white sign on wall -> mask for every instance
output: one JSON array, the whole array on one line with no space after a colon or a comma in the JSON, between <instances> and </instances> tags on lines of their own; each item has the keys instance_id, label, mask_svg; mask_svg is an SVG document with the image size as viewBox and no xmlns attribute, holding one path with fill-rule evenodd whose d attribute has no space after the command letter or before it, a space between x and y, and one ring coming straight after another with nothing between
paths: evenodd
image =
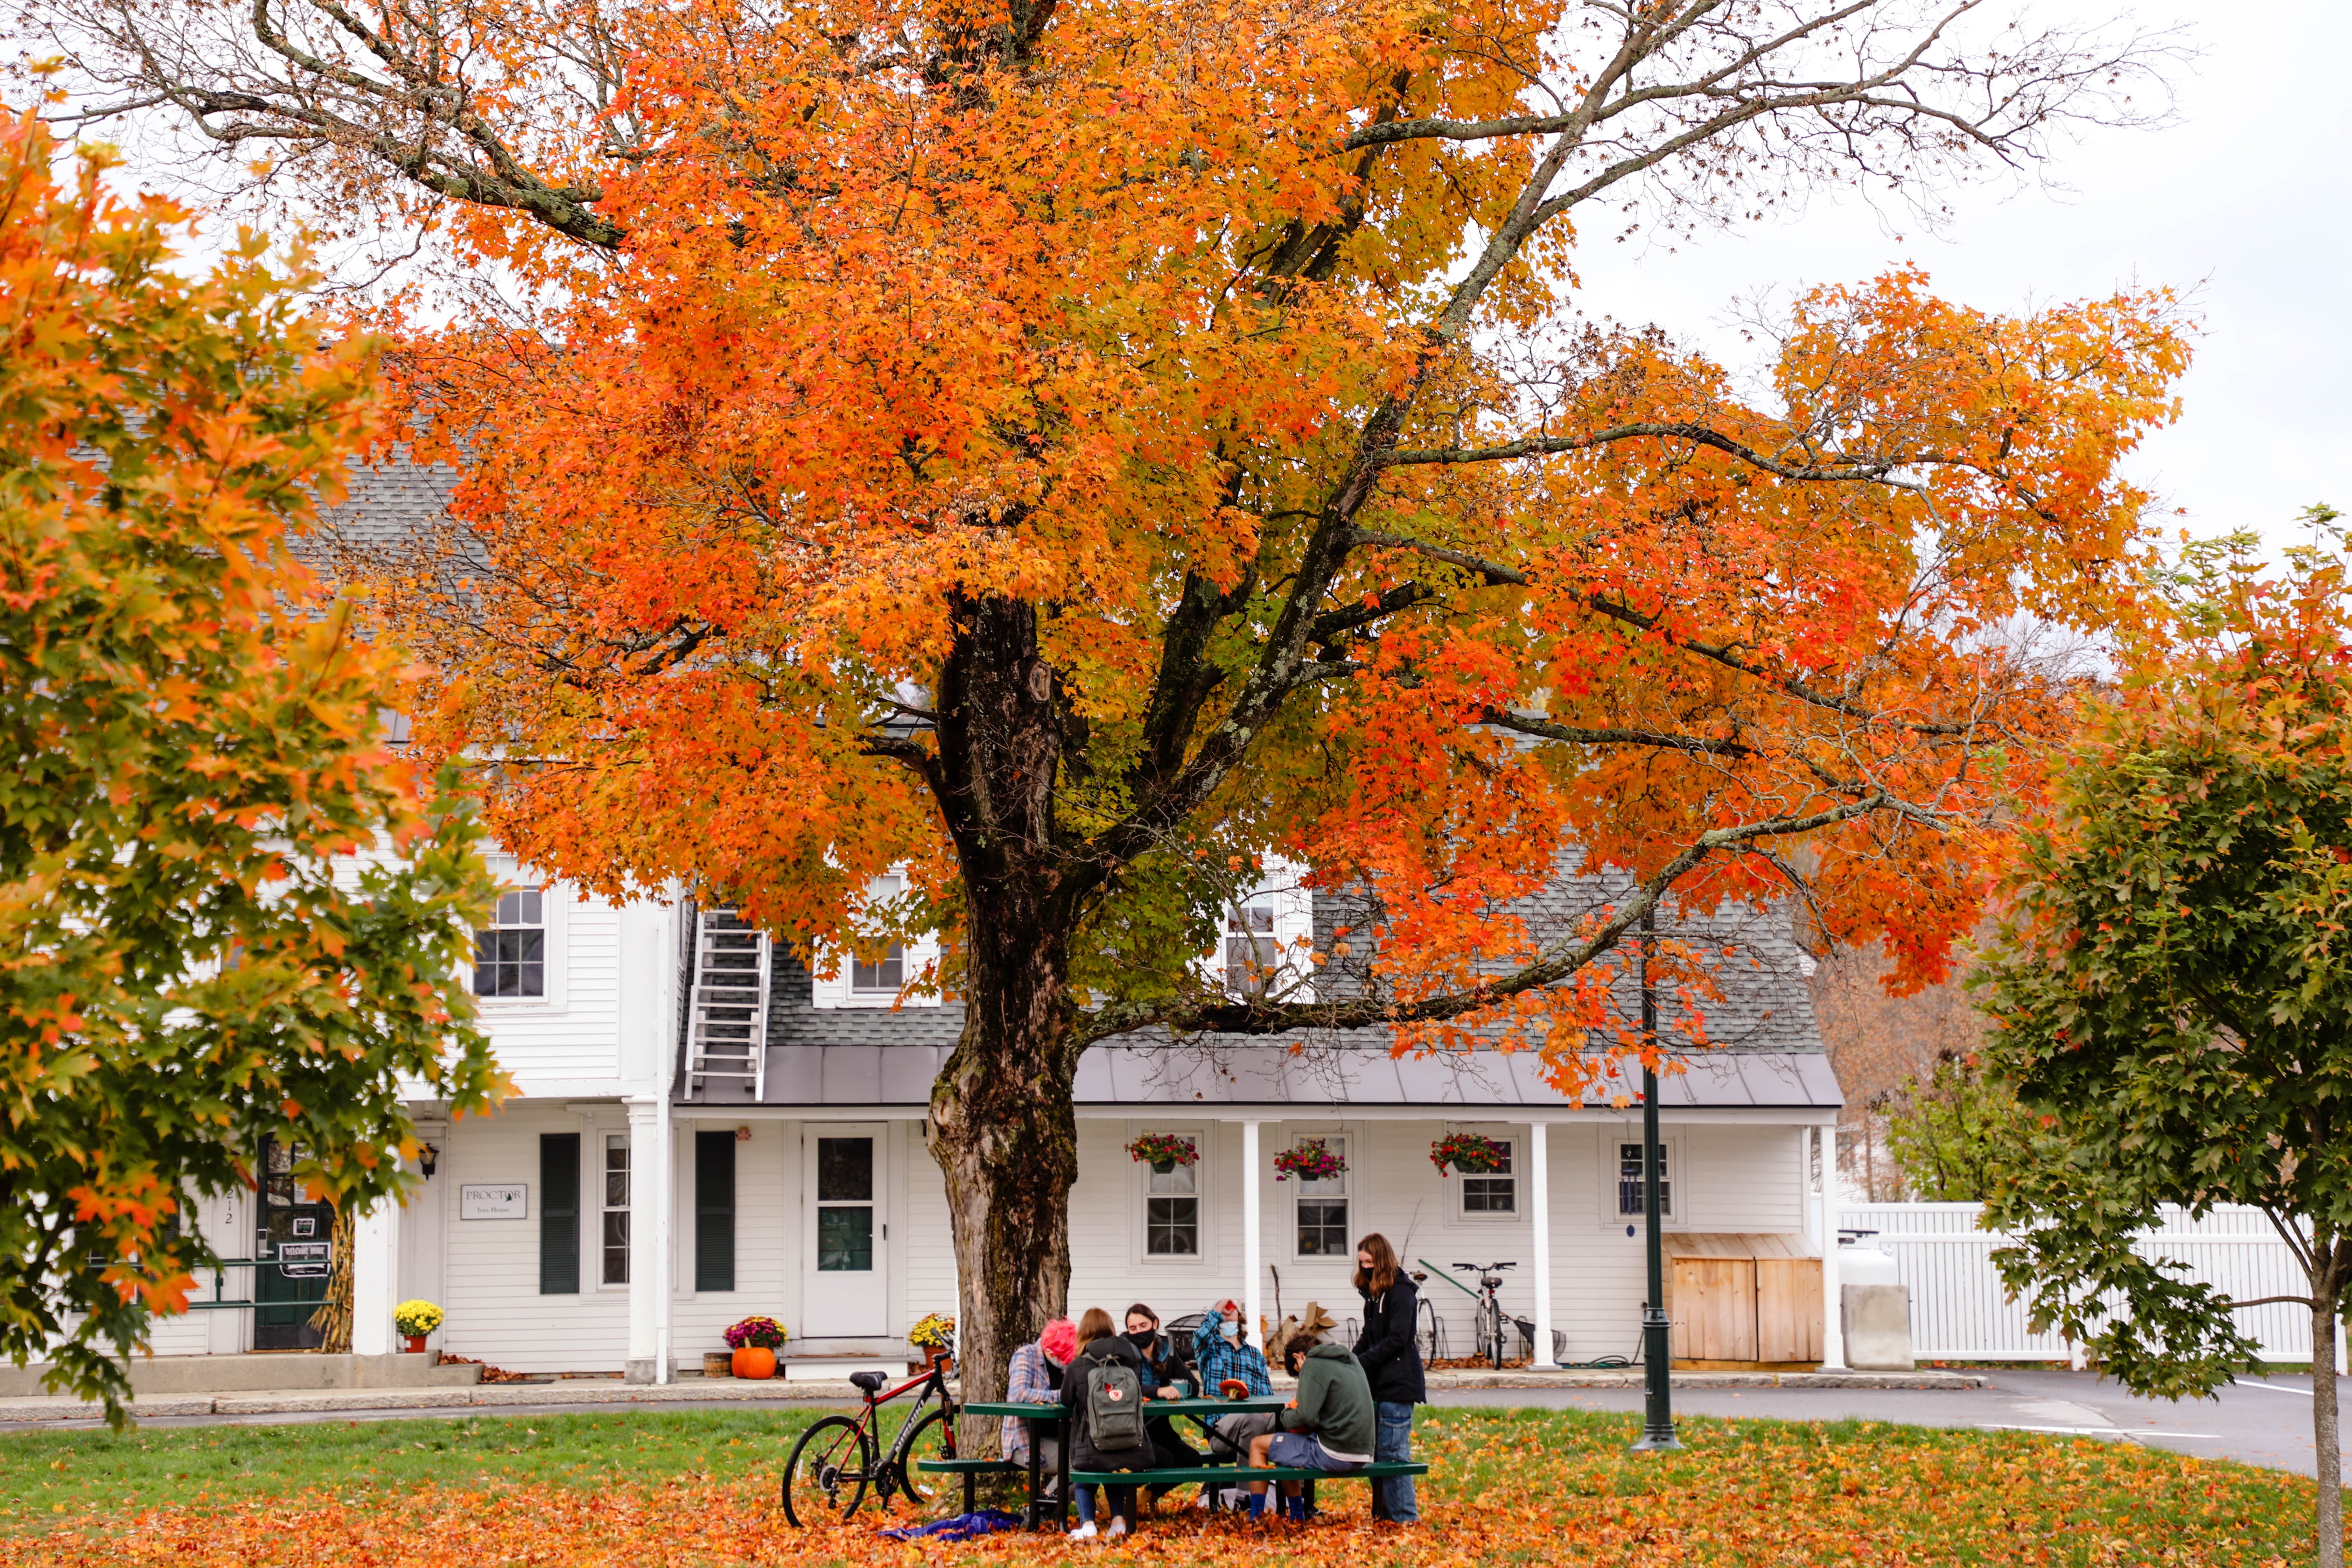
<instances>
[{"instance_id":1,"label":"white sign on wall","mask_svg":"<svg viewBox=\"0 0 2352 1568\"><path fill-rule=\"evenodd\" d=\"M522 1219L527 1217L527 1185L523 1184L461 1184L460 1189L460 1218L465 1220L482 1219Z\"/></svg>"}]
</instances>

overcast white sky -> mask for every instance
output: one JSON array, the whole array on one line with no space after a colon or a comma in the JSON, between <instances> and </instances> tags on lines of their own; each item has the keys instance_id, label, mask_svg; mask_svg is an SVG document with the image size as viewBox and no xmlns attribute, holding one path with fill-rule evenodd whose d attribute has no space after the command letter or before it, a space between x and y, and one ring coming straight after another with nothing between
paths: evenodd
<instances>
[{"instance_id":1,"label":"overcast white sky","mask_svg":"<svg viewBox=\"0 0 2352 1568\"><path fill-rule=\"evenodd\" d=\"M2032 17L2073 15L2088 23L2131 11L2150 25L2185 19L2201 58L2174 72L2179 121L2166 130L2096 132L2063 153L2050 174L2070 190L1975 190L1957 196L1954 220L1935 236L1853 200L1817 197L1798 219L1700 236L1676 252L1587 240L1577 259L1585 312L1657 325L1732 363L1748 363L1729 315L1738 298L1867 277L1906 258L1927 268L1940 295L2002 311L2139 283L2191 289L2207 330L2183 386L2184 418L2151 441L2132 464L2133 476L2189 514L2180 523L2204 534L2252 526L2274 542L2303 537L2292 520L2304 506L2323 499L2352 512L2352 97L2341 79L2352 49L2352 7L2329 0L2207 0L2192 6L2113 0L2030 0Z\"/></svg>"}]
</instances>

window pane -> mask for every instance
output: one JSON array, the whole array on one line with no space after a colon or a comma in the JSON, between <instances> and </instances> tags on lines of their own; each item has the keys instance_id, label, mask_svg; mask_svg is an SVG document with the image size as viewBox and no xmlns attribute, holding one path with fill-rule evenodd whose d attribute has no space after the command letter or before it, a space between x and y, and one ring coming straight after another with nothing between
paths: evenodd
<instances>
[{"instance_id":1,"label":"window pane","mask_svg":"<svg viewBox=\"0 0 2352 1568\"><path fill-rule=\"evenodd\" d=\"M820 1207L818 1211L818 1270L867 1272L873 1268L872 1253L873 1211L867 1206Z\"/></svg>"},{"instance_id":2,"label":"window pane","mask_svg":"<svg viewBox=\"0 0 2352 1568\"><path fill-rule=\"evenodd\" d=\"M603 1258L602 1279L606 1284L625 1284L628 1282L629 1249L628 1246L629 1215L625 1209L607 1210L603 1216L602 1245Z\"/></svg>"},{"instance_id":3,"label":"window pane","mask_svg":"<svg viewBox=\"0 0 2352 1568\"><path fill-rule=\"evenodd\" d=\"M1227 913L1226 929L1230 931L1271 932L1274 929L1274 912L1269 906L1254 906L1236 910L1229 909Z\"/></svg>"},{"instance_id":4,"label":"window pane","mask_svg":"<svg viewBox=\"0 0 2352 1568\"><path fill-rule=\"evenodd\" d=\"M904 953L900 944L892 944L878 962L854 961L852 967L852 990L858 992L898 992L904 985Z\"/></svg>"},{"instance_id":5,"label":"window pane","mask_svg":"<svg viewBox=\"0 0 2352 1568\"><path fill-rule=\"evenodd\" d=\"M873 1138L819 1138L818 1142L818 1198L820 1202L871 1201L874 1196L873 1168Z\"/></svg>"},{"instance_id":6,"label":"window pane","mask_svg":"<svg viewBox=\"0 0 2352 1568\"><path fill-rule=\"evenodd\" d=\"M1343 1200L1301 1200L1297 1205L1299 1257L1336 1257L1351 1252L1348 1236L1348 1204Z\"/></svg>"},{"instance_id":7,"label":"window pane","mask_svg":"<svg viewBox=\"0 0 2352 1568\"><path fill-rule=\"evenodd\" d=\"M1464 1208L1465 1214L1507 1214L1515 1212L1515 1183L1511 1178L1465 1177L1463 1182Z\"/></svg>"},{"instance_id":8,"label":"window pane","mask_svg":"<svg viewBox=\"0 0 2352 1568\"><path fill-rule=\"evenodd\" d=\"M625 1137L609 1134L606 1141L605 1207L625 1209L628 1205L628 1152Z\"/></svg>"},{"instance_id":9,"label":"window pane","mask_svg":"<svg viewBox=\"0 0 2352 1568\"><path fill-rule=\"evenodd\" d=\"M1146 1167L1147 1192L1153 1194L1192 1194L1197 1192L1197 1166L1172 1165L1166 1173Z\"/></svg>"},{"instance_id":10,"label":"window pane","mask_svg":"<svg viewBox=\"0 0 2352 1568\"><path fill-rule=\"evenodd\" d=\"M1198 1256L1198 1198L1186 1197L1148 1198L1147 1203L1147 1253L1152 1256L1186 1257Z\"/></svg>"},{"instance_id":11,"label":"window pane","mask_svg":"<svg viewBox=\"0 0 2352 1568\"><path fill-rule=\"evenodd\" d=\"M1276 945L1270 937L1237 935L1226 937L1225 944L1226 987L1229 993L1237 995L1254 994L1263 991L1278 962Z\"/></svg>"},{"instance_id":12,"label":"window pane","mask_svg":"<svg viewBox=\"0 0 2352 1568\"><path fill-rule=\"evenodd\" d=\"M1343 1195L1348 1190L1348 1173L1344 1168L1338 1175L1323 1178L1300 1178L1300 1191L1303 1195ZM1331 1152L1345 1161L1348 1153L1346 1138L1338 1136L1326 1136L1320 1140Z\"/></svg>"}]
</instances>

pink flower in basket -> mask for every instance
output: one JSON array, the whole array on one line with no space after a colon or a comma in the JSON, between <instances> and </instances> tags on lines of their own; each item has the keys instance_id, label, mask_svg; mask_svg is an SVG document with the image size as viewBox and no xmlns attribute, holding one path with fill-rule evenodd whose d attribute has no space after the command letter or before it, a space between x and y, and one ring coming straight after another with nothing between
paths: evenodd
<instances>
[{"instance_id":1,"label":"pink flower in basket","mask_svg":"<svg viewBox=\"0 0 2352 1568\"><path fill-rule=\"evenodd\" d=\"M1277 1152L1273 1161L1278 1182L1295 1175L1307 1180L1328 1179L1338 1175L1347 1169L1345 1160L1320 1139L1304 1139L1292 1148Z\"/></svg>"},{"instance_id":2,"label":"pink flower in basket","mask_svg":"<svg viewBox=\"0 0 2352 1568\"><path fill-rule=\"evenodd\" d=\"M781 1348L789 1338L785 1328L774 1319L763 1316L754 1316L740 1321L724 1331L724 1341L730 1349L760 1348L772 1351Z\"/></svg>"}]
</instances>

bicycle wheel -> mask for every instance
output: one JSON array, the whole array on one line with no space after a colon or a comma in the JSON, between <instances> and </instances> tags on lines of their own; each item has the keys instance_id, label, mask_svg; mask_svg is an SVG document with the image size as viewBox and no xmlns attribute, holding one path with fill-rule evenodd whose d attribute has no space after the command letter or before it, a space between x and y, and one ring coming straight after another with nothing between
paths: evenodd
<instances>
[{"instance_id":1,"label":"bicycle wheel","mask_svg":"<svg viewBox=\"0 0 2352 1568\"><path fill-rule=\"evenodd\" d=\"M870 1436L855 1420L834 1415L817 1421L802 1435L792 1450L782 1483L782 1500L787 1519L797 1528L811 1522L833 1522L847 1519L862 1502L874 1466L874 1447Z\"/></svg>"},{"instance_id":2,"label":"bicycle wheel","mask_svg":"<svg viewBox=\"0 0 2352 1568\"><path fill-rule=\"evenodd\" d=\"M1479 1309L1479 1337L1481 1347L1489 1355L1494 1369L1501 1370L1506 1357L1502 1314L1497 1301L1490 1297L1481 1303Z\"/></svg>"},{"instance_id":3,"label":"bicycle wheel","mask_svg":"<svg viewBox=\"0 0 2352 1568\"><path fill-rule=\"evenodd\" d=\"M927 1473L919 1468L923 1460L955 1458L957 1455L953 1423L939 1409L926 1412L912 1429L877 1492L877 1501L887 1508L893 1488L918 1511L931 1510L943 1502L960 1502L961 1480L954 1475Z\"/></svg>"}]
</instances>

